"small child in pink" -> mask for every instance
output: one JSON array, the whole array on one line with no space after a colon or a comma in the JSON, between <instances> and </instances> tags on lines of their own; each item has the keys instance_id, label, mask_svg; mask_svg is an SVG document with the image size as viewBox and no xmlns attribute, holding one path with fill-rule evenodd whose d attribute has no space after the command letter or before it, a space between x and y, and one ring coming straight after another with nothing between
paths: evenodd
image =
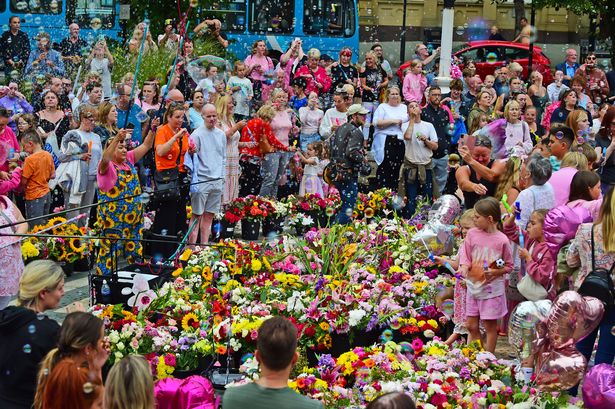
<instances>
[{"instance_id":1,"label":"small child in pink","mask_svg":"<svg viewBox=\"0 0 615 409\"><path fill-rule=\"evenodd\" d=\"M451 345L463 335L468 335L468 331L466 323L466 296L467 291L465 283L463 279L457 279L455 283L453 297L454 301L453 320L454 324L453 334L444 342L448 345ZM475 227L474 222L474 217L475 213L473 209L469 209L462 214L459 222L461 230L461 238L463 239L467 234L469 230ZM456 270L459 266L459 255L454 259L448 259L440 257L436 257L436 261L440 264L447 262Z\"/></svg>"},{"instance_id":2,"label":"small child in pink","mask_svg":"<svg viewBox=\"0 0 615 409\"><path fill-rule=\"evenodd\" d=\"M406 102L416 102L421 106L425 90L427 87L427 78L422 72L422 63L418 60L413 60L410 65L409 71L407 73L404 78L402 90L403 96Z\"/></svg>"},{"instance_id":3,"label":"small child in pink","mask_svg":"<svg viewBox=\"0 0 615 409\"><path fill-rule=\"evenodd\" d=\"M479 320L483 322L486 332L485 350L494 353L497 340L497 320L505 316L507 312L504 275L513 270L513 258L508 238L499 229L501 217L500 203L491 196L478 201L474 207L475 213L474 221L476 228L470 229L460 249L459 262L459 273L465 278L468 289L466 300L466 307L467 323L471 341L480 339Z\"/></svg>"}]
</instances>

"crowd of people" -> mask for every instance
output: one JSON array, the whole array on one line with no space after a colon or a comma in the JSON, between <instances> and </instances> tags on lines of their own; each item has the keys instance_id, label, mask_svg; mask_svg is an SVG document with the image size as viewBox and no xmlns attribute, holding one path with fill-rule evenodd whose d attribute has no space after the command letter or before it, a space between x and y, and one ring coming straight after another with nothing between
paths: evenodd
<instances>
[{"instance_id":1,"label":"crowd of people","mask_svg":"<svg viewBox=\"0 0 615 409\"><path fill-rule=\"evenodd\" d=\"M340 194L342 205L335 223L348 224L359 192L389 187L404 203L398 213L405 218L415 214L418 196L431 200L445 194L456 195L467 211L461 216L462 243L457 257L437 259L452 264L463 277L453 290L455 331L449 343L465 335L468 340L483 339L485 348L493 353L498 335L506 331L508 313L525 297L519 285L529 276L551 298L564 289L578 290L594 268L612 269L615 259L615 106L615 72L603 72L592 52L579 65L576 50L567 49L564 61L553 68L554 83L544 85L541 73L534 71L525 79L522 65L512 60L485 77L477 75L474 60L456 61L448 93L434 82L439 54L420 43L402 78L396 79L379 43L364 55L354 57L352 49L342 46L337 56L324 55L317 49L303 50L301 39L294 39L278 62L268 56L265 40L256 41L246 59L231 61L232 73L213 63L204 68L205 77L196 83L186 70L189 62L198 58L189 35L179 36L170 20L157 38L140 23L127 47L133 55L162 47L178 53L178 64L166 78L136 78L131 73L112 83L114 60L104 39L98 40L86 55L78 24L69 25L69 36L54 47L47 33L38 33L33 49L14 16L0 42L8 84L0 89L0 200L4 234L23 234L60 209L82 226L97 224L101 232L95 271L103 276L113 273L113 252L131 262L143 257L143 214L147 206L156 212L150 232L160 239L149 244L149 254L167 259L190 228L188 243L208 243L215 215L232 200L252 194L277 199L290 194ZM143 408L152 408L152 386L143 361L130 356L114 366L103 389L100 371L107 355L101 321L81 312L68 315L61 327L41 313L56 308L63 293L63 274L53 263L35 262L24 268L17 238L2 235L0 285L0 369L0 406L10 408L54 408L57 402L75 402L75 408L97 408L104 397L106 408L120 407L130 393L143 392ZM262 386L275 389L285 384L296 356L290 324L274 319L262 326L257 355L263 370ZM579 350L589 359L596 336L600 334L595 361L613 363L615 314L609 310L594 333L579 344ZM11 359L32 327L39 336L26 365L14 366ZM229 45L216 20L208 20L194 32L206 31L222 48ZM35 78L43 86L28 98L18 90L21 76ZM224 407L242 407L244 398L258 393L247 388L229 394ZM401 396L387 396L369 407L388 408L386 402L405 399ZM263 402L290 402L295 396L262 396ZM559 220L577 220L568 232L557 231ZM80 216L98 203L93 220ZM79 66L83 71L79 84L73 84ZM296 407L318 407L306 401L296 403ZM18 306L5 308L16 294ZM191 221L187 218L186 205L192 208ZM528 377L533 363L526 362Z\"/></svg>"}]
</instances>

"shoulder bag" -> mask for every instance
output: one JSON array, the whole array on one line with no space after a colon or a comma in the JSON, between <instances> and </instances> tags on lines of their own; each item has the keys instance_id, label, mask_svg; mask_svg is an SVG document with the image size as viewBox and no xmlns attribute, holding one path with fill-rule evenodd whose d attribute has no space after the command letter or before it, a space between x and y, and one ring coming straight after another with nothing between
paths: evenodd
<instances>
[{"instance_id":1,"label":"shoulder bag","mask_svg":"<svg viewBox=\"0 0 615 409\"><path fill-rule=\"evenodd\" d=\"M176 162L176 167L169 169L159 170L155 167L154 177L154 181L156 185L156 197L162 201L167 201L176 200L180 198L179 166L181 157L183 136L179 140L179 153Z\"/></svg>"},{"instance_id":2,"label":"shoulder bag","mask_svg":"<svg viewBox=\"0 0 615 409\"><path fill-rule=\"evenodd\" d=\"M615 305L615 287L612 279L612 275L615 264L615 262L608 271L603 268L596 268L595 263L594 225L591 226L591 252L592 269L583 282L577 291L580 295L593 297L599 299L605 306L606 310L613 308Z\"/></svg>"}]
</instances>

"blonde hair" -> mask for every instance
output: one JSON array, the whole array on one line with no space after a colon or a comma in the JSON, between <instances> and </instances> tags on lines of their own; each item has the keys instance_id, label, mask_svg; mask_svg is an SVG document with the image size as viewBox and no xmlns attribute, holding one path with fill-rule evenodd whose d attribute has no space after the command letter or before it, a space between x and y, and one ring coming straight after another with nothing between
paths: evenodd
<instances>
[{"instance_id":1,"label":"blonde hair","mask_svg":"<svg viewBox=\"0 0 615 409\"><path fill-rule=\"evenodd\" d=\"M509 115L511 107L515 107L515 105L517 109L520 109L520 104L515 100L510 100L506 105L504 109L504 117L508 122L510 119L510 115Z\"/></svg>"},{"instance_id":2,"label":"blonde hair","mask_svg":"<svg viewBox=\"0 0 615 409\"><path fill-rule=\"evenodd\" d=\"M575 109L568 115L564 124L572 130L574 135L574 139L571 145L570 149L574 149L578 147L577 137L579 137L579 121L584 115L588 120L589 118L585 110L581 109Z\"/></svg>"},{"instance_id":3,"label":"blonde hair","mask_svg":"<svg viewBox=\"0 0 615 409\"><path fill-rule=\"evenodd\" d=\"M615 189L611 188L604 197L600 212L599 222L602 226L603 242L605 251L609 253L615 252Z\"/></svg>"},{"instance_id":4,"label":"blonde hair","mask_svg":"<svg viewBox=\"0 0 615 409\"><path fill-rule=\"evenodd\" d=\"M23 274L20 280L17 298L17 305L29 308L35 306L38 301L40 293L45 290L51 291L58 287L58 286L64 278L64 273L59 264L50 260L36 260L25 266Z\"/></svg>"},{"instance_id":5,"label":"blonde hair","mask_svg":"<svg viewBox=\"0 0 615 409\"><path fill-rule=\"evenodd\" d=\"M506 169L504 175L500 179L494 197L499 200L502 198L505 193L507 193L510 188L514 187L518 187L521 170L521 160L516 157L511 157L506 163Z\"/></svg>"},{"instance_id":6,"label":"blonde hair","mask_svg":"<svg viewBox=\"0 0 615 409\"><path fill-rule=\"evenodd\" d=\"M354 97L355 91L356 93L354 86L350 84L344 84L342 87L342 91L348 93L350 93L351 90Z\"/></svg>"},{"instance_id":7,"label":"blonde hair","mask_svg":"<svg viewBox=\"0 0 615 409\"><path fill-rule=\"evenodd\" d=\"M257 112L257 117L269 122L275 117L276 113L273 107L269 104L264 104Z\"/></svg>"},{"instance_id":8,"label":"blonde hair","mask_svg":"<svg viewBox=\"0 0 615 409\"><path fill-rule=\"evenodd\" d=\"M464 222L470 221L473 225L474 223L474 221L473 220L476 213L474 209L473 208L466 210L460 217L459 222L460 224Z\"/></svg>"},{"instance_id":9,"label":"blonde hair","mask_svg":"<svg viewBox=\"0 0 615 409\"><path fill-rule=\"evenodd\" d=\"M240 67L244 67L246 66L245 62L240 60L236 60L234 63L234 65L232 73L233 75L237 75L237 71Z\"/></svg>"},{"instance_id":10,"label":"blonde hair","mask_svg":"<svg viewBox=\"0 0 615 409\"><path fill-rule=\"evenodd\" d=\"M394 89L396 89L400 95L401 98L401 91L399 87L397 86L392 86L388 88L387 88L385 92L385 97L388 102L390 96L390 92Z\"/></svg>"},{"instance_id":11,"label":"blonde hair","mask_svg":"<svg viewBox=\"0 0 615 409\"><path fill-rule=\"evenodd\" d=\"M569 152L565 154L559 168L570 167L574 168L578 170L588 170L588 159L583 153L574 151L576 152Z\"/></svg>"},{"instance_id":12,"label":"blonde hair","mask_svg":"<svg viewBox=\"0 0 615 409\"><path fill-rule=\"evenodd\" d=\"M119 361L114 364L108 375L105 386L104 399L106 409L154 409L154 385L150 368L144 357L137 355L127 355Z\"/></svg>"},{"instance_id":13,"label":"blonde hair","mask_svg":"<svg viewBox=\"0 0 615 409\"><path fill-rule=\"evenodd\" d=\"M219 97L216 102L215 105L218 117L221 121L223 120L230 123L234 121L231 115L229 115L228 106L229 100L234 100L230 94L226 94Z\"/></svg>"},{"instance_id":14,"label":"blonde hair","mask_svg":"<svg viewBox=\"0 0 615 409\"><path fill-rule=\"evenodd\" d=\"M321 55L321 53L319 49L315 48L311 48L308 52L307 54L308 58L315 58L320 59Z\"/></svg>"}]
</instances>

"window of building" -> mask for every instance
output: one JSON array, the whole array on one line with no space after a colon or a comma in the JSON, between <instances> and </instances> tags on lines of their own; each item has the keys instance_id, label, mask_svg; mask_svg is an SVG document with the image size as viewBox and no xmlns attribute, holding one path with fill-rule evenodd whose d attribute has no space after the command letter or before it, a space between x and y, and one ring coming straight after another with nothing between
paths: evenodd
<instances>
[{"instance_id":1,"label":"window of building","mask_svg":"<svg viewBox=\"0 0 615 409\"><path fill-rule=\"evenodd\" d=\"M15 13L38 14L61 14L63 5L61 0L54 0L50 1L46 0L10 0L10 10ZM4 11L5 7L4 1L1 10Z\"/></svg>"},{"instance_id":2,"label":"window of building","mask_svg":"<svg viewBox=\"0 0 615 409\"><path fill-rule=\"evenodd\" d=\"M315 34L331 36L340 36L351 37L355 32L355 6L353 0L305 0L305 11L303 29L306 34Z\"/></svg>"},{"instance_id":3,"label":"window of building","mask_svg":"<svg viewBox=\"0 0 615 409\"><path fill-rule=\"evenodd\" d=\"M67 18L67 24L76 23L83 28L89 28L95 30L113 28L115 16L116 0L69 0L66 16Z\"/></svg>"},{"instance_id":4,"label":"window of building","mask_svg":"<svg viewBox=\"0 0 615 409\"><path fill-rule=\"evenodd\" d=\"M250 3L250 22L249 27L250 31L270 33L293 33L294 7L294 0L255 0Z\"/></svg>"}]
</instances>

